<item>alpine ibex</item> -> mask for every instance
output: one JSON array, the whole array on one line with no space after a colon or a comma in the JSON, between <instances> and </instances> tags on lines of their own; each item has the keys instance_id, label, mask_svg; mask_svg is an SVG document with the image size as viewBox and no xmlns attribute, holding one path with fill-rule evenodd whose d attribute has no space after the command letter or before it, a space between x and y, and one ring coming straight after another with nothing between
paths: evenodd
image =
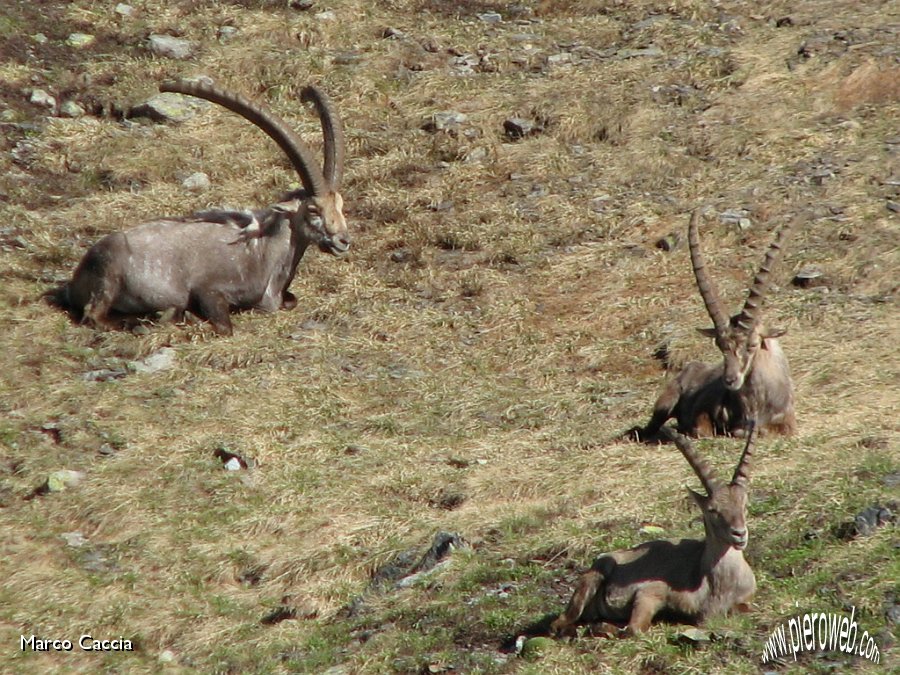
<instances>
[{"instance_id":1,"label":"alpine ibex","mask_svg":"<svg viewBox=\"0 0 900 675\"><path fill-rule=\"evenodd\" d=\"M688 230L689 250L697 286L715 327L699 329L702 334L713 338L724 358L718 366L691 361L666 386L656 402L651 419L645 427L635 427L627 433L638 440L652 439L668 419L676 417L678 432L695 436L724 435L743 435L748 422L753 419L760 428L791 436L796 430L792 382L788 362L777 339L787 331L767 329L761 322L760 311L770 281L771 271L781 252L786 237L799 218L782 227L768 250L739 315L728 318L712 282L707 273L698 235L699 209L693 211Z\"/></svg>"},{"instance_id":2,"label":"alpine ibex","mask_svg":"<svg viewBox=\"0 0 900 675\"><path fill-rule=\"evenodd\" d=\"M658 614L695 623L732 610L748 611L756 586L755 575L742 554L749 540L746 520L750 460L757 435L755 426L751 425L744 450L730 483L726 485L717 480L709 466L696 452L688 439L666 427L660 433L675 443L698 477L706 491L705 495L688 490L703 512L705 540L658 540L600 556L580 579L567 608L551 625L552 633L559 636L573 635L576 623L594 624L595 632L627 635L645 631Z\"/></svg>"},{"instance_id":3,"label":"alpine ibex","mask_svg":"<svg viewBox=\"0 0 900 675\"><path fill-rule=\"evenodd\" d=\"M316 245L323 251L339 256L348 250L350 243L339 191L343 168L344 142L340 122L327 98L312 85L301 90L301 100L313 104L320 119L324 138L324 164L321 170L305 142L265 105L207 84L181 81L161 83L160 90L202 98L223 106L250 121L277 143L301 178L303 188L286 194L281 201L261 210L247 211L211 210L180 218L163 218L105 236L87 251L68 283L48 293L51 300L71 310L76 317L101 328L119 325L112 315L137 315L173 309L174 320L180 320L187 309L209 321L218 334L232 334L230 310L254 308L266 311L294 308L297 300L288 290L307 246Z\"/></svg>"}]
</instances>

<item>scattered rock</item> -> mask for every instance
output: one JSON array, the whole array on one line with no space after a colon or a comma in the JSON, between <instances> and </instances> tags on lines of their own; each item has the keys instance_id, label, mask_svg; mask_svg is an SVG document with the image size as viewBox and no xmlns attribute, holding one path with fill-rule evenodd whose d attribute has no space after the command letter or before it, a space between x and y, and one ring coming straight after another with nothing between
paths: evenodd
<instances>
[{"instance_id":1,"label":"scattered rock","mask_svg":"<svg viewBox=\"0 0 900 675\"><path fill-rule=\"evenodd\" d=\"M421 128L426 131L432 133L439 131L446 131L455 129L467 121L467 116L462 113L453 111L434 112L427 121L423 124Z\"/></svg>"},{"instance_id":2,"label":"scattered rock","mask_svg":"<svg viewBox=\"0 0 900 675\"><path fill-rule=\"evenodd\" d=\"M229 471L234 471L250 469L256 467L256 461L251 458L245 458L229 450L226 446L220 445L214 451L214 456L222 461L224 468Z\"/></svg>"},{"instance_id":3,"label":"scattered rock","mask_svg":"<svg viewBox=\"0 0 900 675\"><path fill-rule=\"evenodd\" d=\"M638 530L640 534L658 537L665 535L666 531L664 528L654 524L646 523L641 526Z\"/></svg>"},{"instance_id":4,"label":"scattered rock","mask_svg":"<svg viewBox=\"0 0 900 675\"><path fill-rule=\"evenodd\" d=\"M406 262L410 259L411 255L410 251L404 248L396 249L390 253L390 258L393 262L400 263Z\"/></svg>"},{"instance_id":5,"label":"scattered rock","mask_svg":"<svg viewBox=\"0 0 900 675\"><path fill-rule=\"evenodd\" d=\"M545 655L547 651L553 649L555 641L548 637L539 636L523 639L521 645L517 640L516 649L518 654L523 658L530 660L535 660L540 658Z\"/></svg>"},{"instance_id":6,"label":"scattered rock","mask_svg":"<svg viewBox=\"0 0 900 675\"><path fill-rule=\"evenodd\" d=\"M388 39L397 40L404 39L407 35L402 31L393 27L386 27L382 32L382 39Z\"/></svg>"},{"instance_id":7,"label":"scattered rock","mask_svg":"<svg viewBox=\"0 0 900 675\"><path fill-rule=\"evenodd\" d=\"M503 123L503 127L505 135L512 140L516 140L539 133L543 130L541 126L536 124L532 121L517 117L513 117L506 119Z\"/></svg>"},{"instance_id":8,"label":"scattered rock","mask_svg":"<svg viewBox=\"0 0 900 675\"><path fill-rule=\"evenodd\" d=\"M900 486L900 472L895 472L885 476L882 480L882 483L887 487L892 488Z\"/></svg>"},{"instance_id":9,"label":"scattered rock","mask_svg":"<svg viewBox=\"0 0 900 675\"><path fill-rule=\"evenodd\" d=\"M478 17L482 22L491 24L498 23L502 22L502 15L496 12L485 12L487 13L477 14Z\"/></svg>"},{"instance_id":10,"label":"scattered rock","mask_svg":"<svg viewBox=\"0 0 900 675\"><path fill-rule=\"evenodd\" d=\"M83 117L86 113L84 108L74 101L69 100L62 103L59 109L60 116L75 119Z\"/></svg>"},{"instance_id":11,"label":"scattered rock","mask_svg":"<svg viewBox=\"0 0 900 675\"><path fill-rule=\"evenodd\" d=\"M782 17L776 20L775 25L776 28L791 27L795 24L790 16L785 16L787 17Z\"/></svg>"},{"instance_id":12,"label":"scattered rock","mask_svg":"<svg viewBox=\"0 0 900 675\"><path fill-rule=\"evenodd\" d=\"M37 33L33 35L32 34L31 38L35 43L40 44L46 44L49 39L45 34L41 33Z\"/></svg>"},{"instance_id":13,"label":"scattered rock","mask_svg":"<svg viewBox=\"0 0 900 675\"><path fill-rule=\"evenodd\" d=\"M749 216L749 211L745 209L731 209L722 212L719 216L721 223L728 224L737 225L740 230L744 231L748 229L752 226L752 222Z\"/></svg>"},{"instance_id":14,"label":"scattered rock","mask_svg":"<svg viewBox=\"0 0 900 675\"><path fill-rule=\"evenodd\" d=\"M118 368L116 369L99 369L86 372L81 376L84 381L101 382L124 378L127 374L127 370Z\"/></svg>"},{"instance_id":15,"label":"scattered rock","mask_svg":"<svg viewBox=\"0 0 900 675\"><path fill-rule=\"evenodd\" d=\"M677 632L672 636L671 641L676 644L687 644L696 646L702 644L708 643L712 640L712 635L710 631L694 627L689 627Z\"/></svg>"},{"instance_id":16,"label":"scattered rock","mask_svg":"<svg viewBox=\"0 0 900 675\"><path fill-rule=\"evenodd\" d=\"M196 48L196 44L188 40L168 35L160 34L151 34L148 39L149 47L152 52L157 56L179 60L183 60L188 58L192 55Z\"/></svg>"},{"instance_id":17,"label":"scattered rock","mask_svg":"<svg viewBox=\"0 0 900 675\"><path fill-rule=\"evenodd\" d=\"M346 51L337 54L332 59L332 63L336 65L355 65L361 63L364 57L362 53L357 51Z\"/></svg>"},{"instance_id":18,"label":"scattered rock","mask_svg":"<svg viewBox=\"0 0 900 675\"><path fill-rule=\"evenodd\" d=\"M319 12L314 15L314 18L320 21L334 21L338 18L335 12L330 10Z\"/></svg>"},{"instance_id":19,"label":"scattered rock","mask_svg":"<svg viewBox=\"0 0 900 675\"><path fill-rule=\"evenodd\" d=\"M162 651L158 656L158 661L163 664L175 663L176 657L175 653L168 649Z\"/></svg>"},{"instance_id":20,"label":"scattered rock","mask_svg":"<svg viewBox=\"0 0 900 675\"><path fill-rule=\"evenodd\" d=\"M828 285L829 281L822 271L817 267L809 266L803 268L795 274L791 282L793 286L800 288L813 288Z\"/></svg>"},{"instance_id":21,"label":"scattered rock","mask_svg":"<svg viewBox=\"0 0 900 675\"><path fill-rule=\"evenodd\" d=\"M84 48L94 43L96 39L94 35L83 33L76 33L69 34L65 42L67 46L75 48Z\"/></svg>"},{"instance_id":22,"label":"scattered rock","mask_svg":"<svg viewBox=\"0 0 900 675\"><path fill-rule=\"evenodd\" d=\"M633 58L652 57L660 57L664 55L663 51L659 48L655 46L650 46L650 47L638 49L621 49L616 52L616 58L624 60Z\"/></svg>"},{"instance_id":23,"label":"scattered rock","mask_svg":"<svg viewBox=\"0 0 900 675\"><path fill-rule=\"evenodd\" d=\"M175 364L176 358L176 353L174 349L170 347L165 347L140 360L128 362L128 367L136 373L143 374L150 374L172 368Z\"/></svg>"},{"instance_id":24,"label":"scattered rock","mask_svg":"<svg viewBox=\"0 0 900 675\"><path fill-rule=\"evenodd\" d=\"M43 89L33 89L29 97L29 102L35 105L51 109L51 110L56 108L57 102L56 98Z\"/></svg>"},{"instance_id":25,"label":"scattered rock","mask_svg":"<svg viewBox=\"0 0 900 675\"><path fill-rule=\"evenodd\" d=\"M127 118L147 118L155 122L182 122L191 118L200 110L209 105L204 101L173 92L164 92L155 95L146 101L131 108L127 114Z\"/></svg>"},{"instance_id":26,"label":"scattered rock","mask_svg":"<svg viewBox=\"0 0 900 675\"><path fill-rule=\"evenodd\" d=\"M52 492L61 492L67 489L76 487L83 479L85 475L83 472L79 471L63 469L51 473L46 480L25 497L26 501Z\"/></svg>"},{"instance_id":27,"label":"scattered rock","mask_svg":"<svg viewBox=\"0 0 900 675\"><path fill-rule=\"evenodd\" d=\"M315 3L311 0L290 0L288 4L289 8L299 11L306 11L312 8Z\"/></svg>"},{"instance_id":28,"label":"scattered rock","mask_svg":"<svg viewBox=\"0 0 900 675\"><path fill-rule=\"evenodd\" d=\"M848 540L863 536L868 536L874 533L877 529L894 521L894 514L890 508L879 505L874 505L865 509L856 515L853 521L840 524L836 529L836 536L843 540Z\"/></svg>"},{"instance_id":29,"label":"scattered rock","mask_svg":"<svg viewBox=\"0 0 900 675\"><path fill-rule=\"evenodd\" d=\"M895 213L900 213L900 202L892 200L886 200L886 208L891 211Z\"/></svg>"},{"instance_id":30,"label":"scattered rock","mask_svg":"<svg viewBox=\"0 0 900 675\"><path fill-rule=\"evenodd\" d=\"M238 34L239 29L233 26L226 25L220 27L217 31L217 39L221 42L226 42L230 40Z\"/></svg>"},{"instance_id":31,"label":"scattered rock","mask_svg":"<svg viewBox=\"0 0 900 675\"><path fill-rule=\"evenodd\" d=\"M79 548L88 543L88 541L81 532L76 531L74 532L69 532L61 534L60 537L65 541L68 546L75 548Z\"/></svg>"},{"instance_id":32,"label":"scattered rock","mask_svg":"<svg viewBox=\"0 0 900 675\"><path fill-rule=\"evenodd\" d=\"M666 252L670 252L675 250L681 242L680 234L673 232L655 241L655 247Z\"/></svg>"},{"instance_id":33,"label":"scattered rock","mask_svg":"<svg viewBox=\"0 0 900 675\"><path fill-rule=\"evenodd\" d=\"M135 11L133 7L127 4L123 3L119 3L115 6L114 11L115 13L122 17L129 17L133 16Z\"/></svg>"},{"instance_id":34,"label":"scattered rock","mask_svg":"<svg viewBox=\"0 0 900 675\"><path fill-rule=\"evenodd\" d=\"M196 172L182 180L182 187L190 191L203 191L209 189L211 184L209 176L203 172Z\"/></svg>"}]
</instances>

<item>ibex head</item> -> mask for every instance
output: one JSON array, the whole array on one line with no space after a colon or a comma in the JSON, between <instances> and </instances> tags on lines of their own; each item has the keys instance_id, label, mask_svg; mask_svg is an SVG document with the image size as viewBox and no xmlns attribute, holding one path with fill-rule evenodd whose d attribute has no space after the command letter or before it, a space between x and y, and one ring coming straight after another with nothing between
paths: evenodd
<instances>
[{"instance_id":1,"label":"ibex head","mask_svg":"<svg viewBox=\"0 0 900 675\"><path fill-rule=\"evenodd\" d=\"M746 522L750 462L757 433L755 424L751 423L745 447L730 483L724 484L718 480L708 463L697 454L688 438L666 427L661 428L661 433L677 446L700 480L707 494L702 494L690 489L688 491L702 510L707 537L727 544L739 550L746 548L748 541L748 530Z\"/></svg>"},{"instance_id":2,"label":"ibex head","mask_svg":"<svg viewBox=\"0 0 900 675\"><path fill-rule=\"evenodd\" d=\"M277 205L279 211L289 217L305 238L325 252L337 255L343 254L349 249L350 241L346 221L342 212L343 202L339 189L343 171L344 151L344 138L339 119L325 95L316 88L309 85L301 91L301 101L313 103L322 125L324 140L324 168L319 168L308 147L300 137L265 105L201 82L177 81L160 84L160 91L178 93L198 97L218 104L247 119L274 140L285 153L301 180L306 194L294 193Z\"/></svg>"},{"instance_id":3,"label":"ibex head","mask_svg":"<svg viewBox=\"0 0 900 675\"><path fill-rule=\"evenodd\" d=\"M751 370L758 351L766 348L765 340L785 334L786 330L769 330L761 325L761 305L768 287L772 268L779 258L785 238L796 221L790 223L781 229L767 252L763 262L753 281L742 310L729 319L724 311L716 289L706 272L704 259L700 247L698 228L700 209L696 209L692 214L688 234L690 255L697 284L707 310L715 327L699 329L702 334L714 338L717 346L724 356L723 383L728 390L737 391L741 389L748 374Z\"/></svg>"}]
</instances>

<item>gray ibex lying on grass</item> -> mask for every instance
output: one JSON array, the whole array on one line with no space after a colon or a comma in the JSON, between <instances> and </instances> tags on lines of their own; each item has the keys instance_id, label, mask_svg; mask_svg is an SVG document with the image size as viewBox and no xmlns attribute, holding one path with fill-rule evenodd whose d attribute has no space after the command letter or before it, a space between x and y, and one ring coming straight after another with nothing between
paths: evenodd
<instances>
[{"instance_id":1,"label":"gray ibex lying on grass","mask_svg":"<svg viewBox=\"0 0 900 675\"><path fill-rule=\"evenodd\" d=\"M315 106L324 134L324 169L320 169L305 142L266 106L210 85L183 81L162 83L159 90L195 96L217 103L250 121L278 144L300 176L304 189L290 192L278 203L257 211L209 210L183 218L166 218L144 223L126 231L107 235L88 250L68 283L47 295L82 320L103 328L119 325L111 315L137 315L173 309L176 321L188 310L210 321L217 333L231 335L230 310L254 308L269 311L294 308L297 299L287 290L294 277L300 259L309 245L317 245L321 250L336 255L346 252L350 243L339 191L345 151L342 130L333 108L321 92L310 86L301 91L301 99Z\"/></svg>"},{"instance_id":2,"label":"gray ibex lying on grass","mask_svg":"<svg viewBox=\"0 0 900 675\"><path fill-rule=\"evenodd\" d=\"M700 329L701 333L713 338L724 358L722 363L714 365L691 361L668 383L655 404L651 419L645 427L635 427L627 433L638 440L651 440L669 418L676 417L678 432L695 436L726 435L742 435L749 420L753 419L760 428L791 436L796 430L792 382L788 362L777 339L787 331L767 329L761 322L761 305L768 287L772 268L780 255L785 238L799 218L789 223L779 231L754 279L745 303L740 313L728 319L713 284L707 275L697 230L700 213L698 208L692 215L688 234L691 260L699 291L715 327Z\"/></svg>"},{"instance_id":3,"label":"gray ibex lying on grass","mask_svg":"<svg viewBox=\"0 0 900 675\"><path fill-rule=\"evenodd\" d=\"M602 555L580 579L568 607L551 625L551 631L558 636L573 635L576 623L594 623L595 632L609 634L633 634L646 630L658 614L694 622L735 609L747 611L756 587L755 577L742 553L748 541L746 516L750 461L756 436L755 426L751 425L746 445L730 483L726 485L717 480L707 463L698 456L687 438L666 428L661 432L675 443L701 481L707 495L688 490L703 512L706 540L651 541L627 550Z\"/></svg>"}]
</instances>

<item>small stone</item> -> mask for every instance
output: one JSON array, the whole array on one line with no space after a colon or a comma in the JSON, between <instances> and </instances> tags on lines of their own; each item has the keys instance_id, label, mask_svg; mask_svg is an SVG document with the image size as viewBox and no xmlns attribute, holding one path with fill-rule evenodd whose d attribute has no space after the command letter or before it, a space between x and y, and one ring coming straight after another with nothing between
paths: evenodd
<instances>
[{"instance_id":1,"label":"small stone","mask_svg":"<svg viewBox=\"0 0 900 675\"><path fill-rule=\"evenodd\" d=\"M402 263L408 261L410 257L410 252L406 249L397 249L391 252L390 259L394 262L398 263Z\"/></svg>"},{"instance_id":2,"label":"small stone","mask_svg":"<svg viewBox=\"0 0 900 675\"><path fill-rule=\"evenodd\" d=\"M548 65L560 65L573 62L572 54L565 52L562 53L554 54L547 56L547 61Z\"/></svg>"},{"instance_id":3,"label":"small stone","mask_svg":"<svg viewBox=\"0 0 900 675\"><path fill-rule=\"evenodd\" d=\"M299 11L306 11L312 8L315 3L311 0L291 0L288 4L289 8Z\"/></svg>"},{"instance_id":4,"label":"small stone","mask_svg":"<svg viewBox=\"0 0 900 675\"><path fill-rule=\"evenodd\" d=\"M156 95L144 102L131 108L128 113L127 118L147 118L155 122L183 122L193 117L199 109L208 105L203 101L177 93L165 92Z\"/></svg>"},{"instance_id":5,"label":"small stone","mask_svg":"<svg viewBox=\"0 0 900 675\"><path fill-rule=\"evenodd\" d=\"M176 659L175 653L170 650L163 650L158 656L158 661L161 663L174 663Z\"/></svg>"},{"instance_id":6,"label":"small stone","mask_svg":"<svg viewBox=\"0 0 900 675\"><path fill-rule=\"evenodd\" d=\"M696 645L710 642L712 636L710 632L701 628L692 627L679 631L673 635L672 640L677 644L691 644Z\"/></svg>"},{"instance_id":7,"label":"small stone","mask_svg":"<svg viewBox=\"0 0 900 675\"><path fill-rule=\"evenodd\" d=\"M805 267L796 273L791 282L793 286L800 288L810 288L827 285L828 281L823 272L818 267Z\"/></svg>"},{"instance_id":8,"label":"small stone","mask_svg":"<svg viewBox=\"0 0 900 675\"><path fill-rule=\"evenodd\" d=\"M148 39L150 49L155 55L178 60L183 60L189 58L193 53L196 47L195 43L187 40L168 35L155 34L151 34Z\"/></svg>"},{"instance_id":9,"label":"small stone","mask_svg":"<svg viewBox=\"0 0 900 675\"><path fill-rule=\"evenodd\" d=\"M335 12L330 10L319 12L314 15L314 18L320 21L334 21L338 18Z\"/></svg>"},{"instance_id":10,"label":"small stone","mask_svg":"<svg viewBox=\"0 0 900 675\"><path fill-rule=\"evenodd\" d=\"M224 468L229 471L238 471L243 468L239 459L235 456L230 459L224 463Z\"/></svg>"},{"instance_id":11,"label":"small stone","mask_svg":"<svg viewBox=\"0 0 900 675\"><path fill-rule=\"evenodd\" d=\"M91 382L103 382L111 380L123 378L127 375L127 371L125 369L99 369L86 372L81 376L83 380Z\"/></svg>"},{"instance_id":12,"label":"small stone","mask_svg":"<svg viewBox=\"0 0 900 675\"><path fill-rule=\"evenodd\" d=\"M95 42L96 39L94 35L83 33L72 33L67 38L65 42L68 46L75 48L83 48L88 46Z\"/></svg>"},{"instance_id":13,"label":"small stone","mask_svg":"<svg viewBox=\"0 0 900 675\"><path fill-rule=\"evenodd\" d=\"M545 637L532 637L524 640L521 646L520 655L524 658L530 660L535 660L541 658L548 650L552 649L555 643L551 638Z\"/></svg>"},{"instance_id":14,"label":"small stone","mask_svg":"<svg viewBox=\"0 0 900 675\"><path fill-rule=\"evenodd\" d=\"M125 17L132 17L135 11L133 7L124 3L119 3L114 7L114 12L120 16Z\"/></svg>"},{"instance_id":15,"label":"small stone","mask_svg":"<svg viewBox=\"0 0 900 675\"><path fill-rule=\"evenodd\" d=\"M511 139L519 139L537 132L535 125L530 121L516 117L506 119L503 123L504 132L507 137Z\"/></svg>"},{"instance_id":16,"label":"small stone","mask_svg":"<svg viewBox=\"0 0 900 675\"><path fill-rule=\"evenodd\" d=\"M667 252L671 252L677 248L681 241L680 234L673 232L659 239L655 243L655 247Z\"/></svg>"},{"instance_id":17,"label":"small stone","mask_svg":"<svg viewBox=\"0 0 900 675\"><path fill-rule=\"evenodd\" d=\"M440 131L456 128L467 121L467 116L463 113L452 111L441 111L432 114L422 127L423 130L431 132Z\"/></svg>"},{"instance_id":18,"label":"small stone","mask_svg":"<svg viewBox=\"0 0 900 675\"><path fill-rule=\"evenodd\" d=\"M48 37L42 33L38 33L31 36L31 38L35 43L40 44L46 44L48 41Z\"/></svg>"},{"instance_id":19,"label":"small stone","mask_svg":"<svg viewBox=\"0 0 900 675\"><path fill-rule=\"evenodd\" d=\"M896 213L900 213L900 202L895 201L891 200L886 200L886 208L891 211Z\"/></svg>"},{"instance_id":20,"label":"small stone","mask_svg":"<svg viewBox=\"0 0 900 675\"><path fill-rule=\"evenodd\" d=\"M136 361L132 361L128 363L129 368L137 373L148 374L170 369L174 366L176 359L176 353L174 349L170 347L165 347L143 359Z\"/></svg>"},{"instance_id":21,"label":"small stone","mask_svg":"<svg viewBox=\"0 0 900 675\"><path fill-rule=\"evenodd\" d=\"M616 52L616 58L624 60L635 58L648 57L660 57L664 55L663 51L660 48L653 46L640 49L621 49Z\"/></svg>"},{"instance_id":22,"label":"small stone","mask_svg":"<svg viewBox=\"0 0 900 675\"><path fill-rule=\"evenodd\" d=\"M60 537L66 542L68 546L75 548L79 548L85 545L88 541L81 532L76 531L74 532L69 532L61 534Z\"/></svg>"},{"instance_id":23,"label":"small stone","mask_svg":"<svg viewBox=\"0 0 900 675\"><path fill-rule=\"evenodd\" d=\"M488 23L498 23L502 21L502 17L499 13L493 12L485 12L487 13L478 14L478 18L483 22Z\"/></svg>"},{"instance_id":24,"label":"small stone","mask_svg":"<svg viewBox=\"0 0 900 675\"><path fill-rule=\"evenodd\" d=\"M83 479L85 474L79 471L63 469L52 473L48 478L46 484L46 490L49 492L61 492L68 488L75 488Z\"/></svg>"},{"instance_id":25,"label":"small stone","mask_svg":"<svg viewBox=\"0 0 900 675\"><path fill-rule=\"evenodd\" d=\"M202 191L208 189L211 185L209 176L203 172L195 172L182 181L182 187L190 191Z\"/></svg>"},{"instance_id":26,"label":"small stone","mask_svg":"<svg viewBox=\"0 0 900 675\"><path fill-rule=\"evenodd\" d=\"M665 534L665 529L659 526L651 524L645 524L639 529L639 533L642 534L652 536L661 536Z\"/></svg>"},{"instance_id":27,"label":"small stone","mask_svg":"<svg viewBox=\"0 0 900 675\"><path fill-rule=\"evenodd\" d=\"M75 119L82 117L87 113L84 108L74 101L69 100L62 103L59 110L60 116Z\"/></svg>"},{"instance_id":28,"label":"small stone","mask_svg":"<svg viewBox=\"0 0 900 675\"><path fill-rule=\"evenodd\" d=\"M406 34L402 31L396 28L392 27L386 27L382 32L382 38L385 39L399 40L405 38Z\"/></svg>"},{"instance_id":29,"label":"small stone","mask_svg":"<svg viewBox=\"0 0 900 675\"><path fill-rule=\"evenodd\" d=\"M217 39L221 42L227 42L236 35L240 30L234 26L226 25L220 27L217 31Z\"/></svg>"},{"instance_id":30,"label":"small stone","mask_svg":"<svg viewBox=\"0 0 900 675\"><path fill-rule=\"evenodd\" d=\"M57 101L53 96L43 89L33 89L29 98L29 102L35 105L52 109L56 107Z\"/></svg>"}]
</instances>

